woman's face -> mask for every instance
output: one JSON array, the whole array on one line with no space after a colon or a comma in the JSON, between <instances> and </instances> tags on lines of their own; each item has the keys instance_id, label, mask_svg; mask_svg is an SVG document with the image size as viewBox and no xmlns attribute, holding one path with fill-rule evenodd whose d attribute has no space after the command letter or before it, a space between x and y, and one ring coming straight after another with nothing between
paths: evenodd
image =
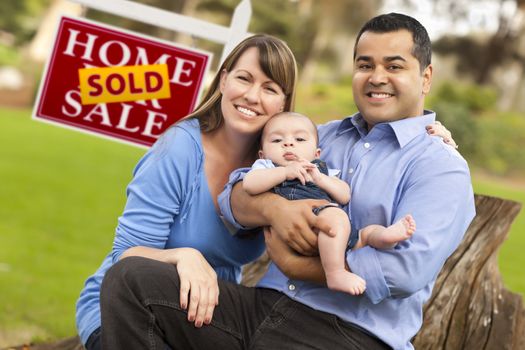
<instances>
[{"instance_id":1,"label":"woman's face","mask_svg":"<svg viewBox=\"0 0 525 350\"><path fill-rule=\"evenodd\" d=\"M242 134L255 134L259 132L270 118L277 113L283 110L285 103L285 94L279 85L268 77L262 70L259 63L259 50L255 47L250 47L239 58L232 70L229 72L223 71L221 74L221 80L220 89L222 94L221 103L221 107L224 119L225 127L232 131Z\"/></svg>"}]
</instances>

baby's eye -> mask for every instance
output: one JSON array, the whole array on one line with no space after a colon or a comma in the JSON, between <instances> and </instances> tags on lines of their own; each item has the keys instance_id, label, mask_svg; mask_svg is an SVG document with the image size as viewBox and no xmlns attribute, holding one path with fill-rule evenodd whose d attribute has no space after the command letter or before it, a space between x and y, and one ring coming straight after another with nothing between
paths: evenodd
<instances>
[{"instance_id":1,"label":"baby's eye","mask_svg":"<svg viewBox=\"0 0 525 350\"><path fill-rule=\"evenodd\" d=\"M272 139L271 142L273 143L277 143L281 142L281 139Z\"/></svg>"},{"instance_id":2,"label":"baby's eye","mask_svg":"<svg viewBox=\"0 0 525 350\"><path fill-rule=\"evenodd\" d=\"M295 139L297 140L295 141L300 142L308 141L304 138L299 137Z\"/></svg>"}]
</instances>

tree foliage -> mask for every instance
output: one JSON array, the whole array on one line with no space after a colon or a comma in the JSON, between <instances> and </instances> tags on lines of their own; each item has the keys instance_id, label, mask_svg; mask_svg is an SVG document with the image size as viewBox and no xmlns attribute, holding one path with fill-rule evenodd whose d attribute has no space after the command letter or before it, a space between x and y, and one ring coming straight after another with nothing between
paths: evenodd
<instances>
[{"instance_id":1,"label":"tree foliage","mask_svg":"<svg viewBox=\"0 0 525 350\"><path fill-rule=\"evenodd\" d=\"M38 28L40 16L50 4L51 0L25 0L9 1L5 0L0 2L0 30L12 34L15 38L15 43L20 44L29 40Z\"/></svg>"}]
</instances>

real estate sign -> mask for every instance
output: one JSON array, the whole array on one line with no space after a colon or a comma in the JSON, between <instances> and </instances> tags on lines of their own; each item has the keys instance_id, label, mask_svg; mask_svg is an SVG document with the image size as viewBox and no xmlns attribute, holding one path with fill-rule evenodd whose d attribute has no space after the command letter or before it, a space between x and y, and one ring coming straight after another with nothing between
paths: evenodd
<instances>
[{"instance_id":1,"label":"real estate sign","mask_svg":"<svg viewBox=\"0 0 525 350\"><path fill-rule=\"evenodd\" d=\"M211 54L200 50L190 49L168 42L90 21L66 17L61 17L53 50L45 69L32 118L138 145L150 146L166 128L192 111L197 103L211 59Z\"/></svg>"}]
</instances>

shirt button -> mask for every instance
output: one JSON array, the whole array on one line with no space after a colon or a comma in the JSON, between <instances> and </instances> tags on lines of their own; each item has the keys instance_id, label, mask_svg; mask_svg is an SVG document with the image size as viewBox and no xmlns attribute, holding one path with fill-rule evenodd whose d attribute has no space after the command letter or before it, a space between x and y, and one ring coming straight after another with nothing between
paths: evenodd
<instances>
[{"instance_id":1,"label":"shirt button","mask_svg":"<svg viewBox=\"0 0 525 350\"><path fill-rule=\"evenodd\" d=\"M288 288L290 291L294 291L296 288L297 287L293 284L289 284Z\"/></svg>"},{"instance_id":2,"label":"shirt button","mask_svg":"<svg viewBox=\"0 0 525 350\"><path fill-rule=\"evenodd\" d=\"M364 144L364 146L366 149L370 148L370 142L369 144L368 142Z\"/></svg>"},{"instance_id":3,"label":"shirt button","mask_svg":"<svg viewBox=\"0 0 525 350\"><path fill-rule=\"evenodd\" d=\"M348 172L350 174L352 174L354 171L353 167L352 169L351 167Z\"/></svg>"}]
</instances>

